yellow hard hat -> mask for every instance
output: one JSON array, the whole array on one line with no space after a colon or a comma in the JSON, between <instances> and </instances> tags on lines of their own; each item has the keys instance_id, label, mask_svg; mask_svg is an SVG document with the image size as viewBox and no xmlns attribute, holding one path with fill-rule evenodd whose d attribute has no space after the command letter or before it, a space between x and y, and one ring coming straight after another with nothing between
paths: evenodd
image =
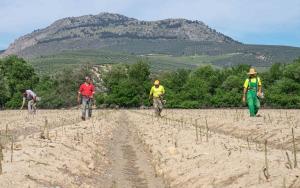
<instances>
[{"instance_id":1,"label":"yellow hard hat","mask_svg":"<svg viewBox=\"0 0 300 188\"><path fill-rule=\"evenodd\" d=\"M160 81L159 80L155 80L154 85L159 85L160 83Z\"/></svg>"}]
</instances>

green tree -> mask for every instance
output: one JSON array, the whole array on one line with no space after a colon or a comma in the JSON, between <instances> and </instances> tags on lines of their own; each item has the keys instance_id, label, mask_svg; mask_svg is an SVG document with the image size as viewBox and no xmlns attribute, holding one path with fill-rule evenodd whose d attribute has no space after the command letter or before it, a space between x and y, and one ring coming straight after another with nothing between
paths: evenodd
<instances>
[{"instance_id":1,"label":"green tree","mask_svg":"<svg viewBox=\"0 0 300 188\"><path fill-rule=\"evenodd\" d=\"M182 95L180 93L184 88L189 78L191 70L182 69L178 69L178 70L170 72L166 72L161 75L160 81L161 79L161 84L165 87L166 91L165 100L166 98L167 102L166 106L168 107L175 108L179 108L185 106L181 104L182 100L180 95Z\"/></svg>"},{"instance_id":2,"label":"green tree","mask_svg":"<svg viewBox=\"0 0 300 188\"><path fill-rule=\"evenodd\" d=\"M1 86L0 91L0 109L4 108L5 104L9 99L9 88L7 83L8 83L6 78L4 77L3 73L0 73L0 88ZM1 65L1 61L0 63Z\"/></svg>"},{"instance_id":3,"label":"green tree","mask_svg":"<svg viewBox=\"0 0 300 188\"><path fill-rule=\"evenodd\" d=\"M283 72L283 74L284 76L293 80L297 82L300 82L300 62L297 61L294 63L286 66Z\"/></svg>"},{"instance_id":4,"label":"green tree","mask_svg":"<svg viewBox=\"0 0 300 188\"><path fill-rule=\"evenodd\" d=\"M40 80L36 87L37 94L41 97L41 101L38 103L39 107L44 108L54 108L71 107L77 105L77 96L78 90L80 86L84 81L86 76L91 76L91 66L87 65L83 65L80 69L70 70L72 69L65 69L57 73L51 77L49 76L43 76Z\"/></svg>"},{"instance_id":5,"label":"green tree","mask_svg":"<svg viewBox=\"0 0 300 188\"><path fill-rule=\"evenodd\" d=\"M99 97L100 100L102 100L109 105L119 105L125 107L137 107L143 105L147 103L147 98L150 85L150 79L149 74L150 76L149 64L144 60L138 60L137 62L129 66L127 65L117 65L112 67L112 69L105 74L103 79L104 85L107 89L107 95L105 98ZM101 103L97 102L98 106Z\"/></svg>"},{"instance_id":6,"label":"green tree","mask_svg":"<svg viewBox=\"0 0 300 188\"><path fill-rule=\"evenodd\" d=\"M134 64L130 66L128 71L129 79L129 83L132 85L128 87L130 87L134 88L135 91L136 89L137 96L134 96L137 98L139 105L143 105L146 101L144 100L147 99L148 93L148 91L151 85L150 84L150 67L147 61L142 59L140 59Z\"/></svg>"},{"instance_id":7,"label":"green tree","mask_svg":"<svg viewBox=\"0 0 300 188\"><path fill-rule=\"evenodd\" d=\"M196 71L192 72L192 76L198 77L199 78L206 82L208 86L208 91L211 95L215 94L215 90L222 84L224 78L222 78L219 71L218 70L214 70L211 66L205 66L197 69Z\"/></svg>"},{"instance_id":8,"label":"green tree","mask_svg":"<svg viewBox=\"0 0 300 188\"><path fill-rule=\"evenodd\" d=\"M22 98L21 93L22 89L33 89L36 84L38 83L39 79L37 75L35 73L33 67L25 62L25 60L16 56L10 56L0 61L0 74L2 77L2 82L5 82L4 87L9 91L5 91L6 94L8 94L9 100L6 99L6 103L5 106L11 108L15 108L20 106Z\"/></svg>"},{"instance_id":9,"label":"green tree","mask_svg":"<svg viewBox=\"0 0 300 188\"><path fill-rule=\"evenodd\" d=\"M128 79L128 75L127 70L128 72L128 66L121 64L116 65L112 66L111 70L107 70L109 71L105 73L103 77L104 86L107 88L109 94L110 93L111 93L114 87L115 86L119 84L121 80Z\"/></svg>"},{"instance_id":10,"label":"green tree","mask_svg":"<svg viewBox=\"0 0 300 188\"><path fill-rule=\"evenodd\" d=\"M41 100L38 104L39 108L46 108L48 109L61 108L65 106L64 99L63 97L59 96L58 95L57 87L59 83L51 77L47 76L43 76L40 80L40 81L36 88L36 92L38 93L41 98Z\"/></svg>"},{"instance_id":11,"label":"green tree","mask_svg":"<svg viewBox=\"0 0 300 188\"><path fill-rule=\"evenodd\" d=\"M204 80L201 78L195 76L191 76L182 90L179 95L180 99L183 100L182 107L187 108L195 108L204 107L209 105L209 95L210 97L209 88L209 83Z\"/></svg>"}]
</instances>

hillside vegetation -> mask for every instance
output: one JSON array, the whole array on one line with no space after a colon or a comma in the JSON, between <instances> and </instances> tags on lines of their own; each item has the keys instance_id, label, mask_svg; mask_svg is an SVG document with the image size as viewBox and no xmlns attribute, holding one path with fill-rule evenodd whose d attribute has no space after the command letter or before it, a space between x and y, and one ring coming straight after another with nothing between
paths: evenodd
<instances>
[{"instance_id":1,"label":"hillside vegetation","mask_svg":"<svg viewBox=\"0 0 300 188\"><path fill-rule=\"evenodd\" d=\"M181 68L193 69L203 65L210 65L223 68L244 64L250 65L264 69L269 68L276 63L290 63L299 56L300 52L299 48L276 46L239 45L224 45L223 47L218 44L208 43L202 44L184 41L162 41L160 44L159 41L151 41L143 40L131 41L123 40L125 43L114 46L106 47L100 50L89 49L85 50L68 50L52 55L43 55L33 58L26 58L34 67L37 70L42 73L49 73L66 68L73 67L77 68L84 64L100 65L101 64L115 64L122 63L129 64L142 57L149 60L150 66L153 71L164 71L175 70Z\"/></svg>"},{"instance_id":2,"label":"hillside vegetation","mask_svg":"<svg viewBox=\"0 0 300 188\"><path fill-rule=\"evenodd\" d=\"M21 103L21 90L25 88L33 89L42 99L39 103L39 108L54 108L71 107L76 105L76 94L79 86L83 81L86 75L92 75L96 85L100 83L100 86L105 88L98 91L96 95L96 102L98 106L106 107L110 106L131 107L149 106L148 94L153 80L160 79L167 92L165 97L167 101L167 107L176 108L196 108L219 107L240 107L244 105L241 102L242 88L243 82L247 77L248 65L239 65L234 67L222 69L217 69L210 66L201 66L193 70L185 69L179 69L174 71L158 72L151 72L150 65L145 59L138 59L136 63L126 64L118 64L114 65L105 71L98 73L100 77L95 76L90 65L83 66L78 69L65 69L50 76L41 76L36 74L32 66L22 59L15 56L11 56L4 59L0 60L0 84L2 88L0 92L0 106L3 108L17 108ZM263 86L266 98L261 102L267 107L284 108L300 108L300 58L291 64L275 64L267 71L259 74L263 81Z\"/></svg>"}]
</instances>

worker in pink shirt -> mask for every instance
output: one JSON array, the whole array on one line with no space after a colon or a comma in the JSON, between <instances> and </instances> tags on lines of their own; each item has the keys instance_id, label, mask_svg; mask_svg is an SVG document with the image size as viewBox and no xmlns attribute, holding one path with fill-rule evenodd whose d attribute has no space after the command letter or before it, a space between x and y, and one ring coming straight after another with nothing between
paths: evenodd
<instances>
[{"instance_id":1,"label":"worker in pink shirt","mask_svg":"<svg viewBox=\"0 0 300 188\"><path fill-rule=\"evenodd\" d=\"M85 77L85 83L83 83L80 87L78 92L78 96L77 101L78 99L78 105L81 102L82 106L82 120L86 120L87 117L91 117L92 113L92 104L93 96L95 93L95 88L90 77ZM81 101L79 100L81 99Z\"/></svg>"}]
</instances>

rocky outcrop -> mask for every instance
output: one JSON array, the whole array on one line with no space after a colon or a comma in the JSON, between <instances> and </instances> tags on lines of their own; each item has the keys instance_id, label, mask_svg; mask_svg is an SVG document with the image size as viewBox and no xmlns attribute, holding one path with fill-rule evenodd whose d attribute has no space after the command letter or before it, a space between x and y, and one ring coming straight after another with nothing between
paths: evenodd
<instances>
[{"instance_id":1,"label":"rocky outcrop","mask_svg":"<svg viewBox=\"0 0 300 188\"><path fill-rule=\"evenodd\" d=\"M83 44L85 40L87 41L103 39L118 39L122 38L137 39L164 39L175 40L204 41L220 43L239 43L231 38L220 33L209 27L202 22L183 19L169 19L157 21L142 21L117 14L103 13L96 15L89 15L77 17L70 17L58 20L49 26L43 29L37 30L31 33L21 37L11 44L7 50L1 55L9 55L11 54L24 55L23 51L27 48L26 54L30 54L30 50L27 49L38 48L43 45L43 50L45 51L53 52L53 49L47 49L47 43L54 43L58 46L63 43L66 50L75 48L73 46L65 44L74 44L74 41L80 40L80 42L76 44L76 48L79 49L84 48ZM53 48L53 45L49 45L49 48Z\"/></svg>"}]
</instances>

